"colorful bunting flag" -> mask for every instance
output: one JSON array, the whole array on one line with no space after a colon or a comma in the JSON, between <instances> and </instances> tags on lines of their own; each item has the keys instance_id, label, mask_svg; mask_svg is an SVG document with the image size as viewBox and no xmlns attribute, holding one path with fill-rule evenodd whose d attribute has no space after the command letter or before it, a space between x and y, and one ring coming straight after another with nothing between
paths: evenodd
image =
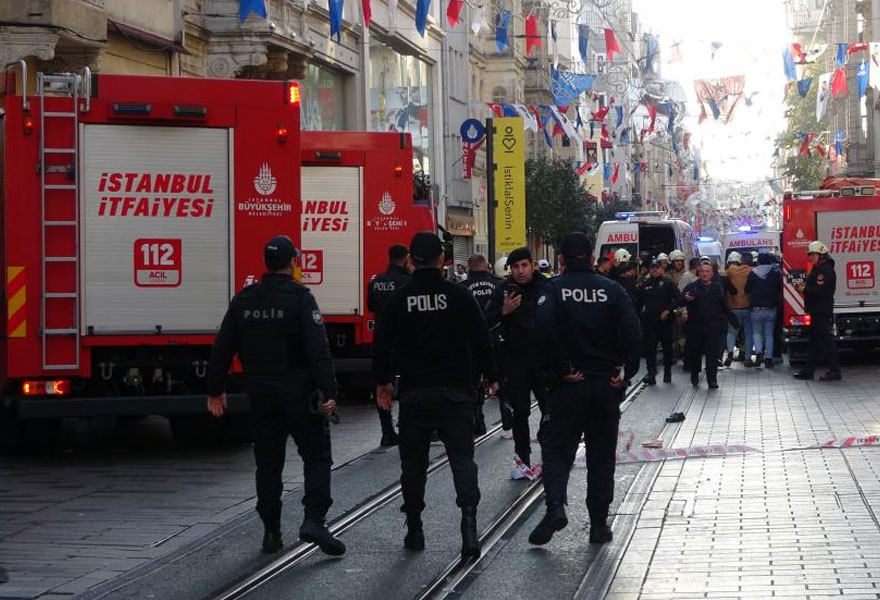
<instances>
[{"instance_id":1,"label":"colorful bunting flag","mask_svg":"<svg viewBox=\"0 0 880 600\"><path fill-rule=\"evenodd\" d=\"M718 51L722 46L723 44L719 42L712 42L710 46L711 50L711 59L714 60Z\"/></svg>"},{"instance_id":2,"label":"colorful bunting flag","mask_svg":"<svg viewBox=\"0 0 880 600\"><path fill-rule=\"evenodd\" d=\"M790 47L786 47L783 51L784 74L787 80L792 81L798 80L795 66Z\"/></svg>"},{"instance_id":3,"label":"colorful bunting flag","mask_svg":"<svg viewBox=\"0 0 880 600\"><path fill-rule=\"evenodd\" d=\"M800 43L791 43L791 54L792 58L795 63L801 64L805 61L805 57Z\"/></svg>"},{"instance_id":4,"label":"colorful bunting flag","mask_svg":"<svg viewBox=\"0 0 880 600\"><path fill-rule=\"evenodd\" d=\"M620 167L619 163L615 163L614 166L613 170L613 174L611 178L611 182L612 184L616 184L618 180L619 171L619 167Z\"/></svg>"},{"instance_id":5,"label":"colorful bunting flag","mask_svg":"<svg viewBox=\"0 0 880 600\"><path fill-rule=\"evenodd\" d=\"M833 99L834 98L844 97L847 95L846 72L845 67L840 67L835 70L833 75L831 89Z\"/></svg>"},{"instance_id":6,"label":"colorful bunting flag","mask_svg":"<svg viewBox=\"0 0 880 600\"><path fill-rule=\"evenodd\" d=\"M581 59L584 63L588 63L588 56L589 34L590 30L588 24L578 24L578 42L579 52Z\"/></svg>"},{"instance_id":7,"label":"colorful bunting flag","mask_svg":"<svg viewBox=\"0 0 880 600\"><path fill-rule=\"evenodd\" d=\"M869 64L867 60L862 60L859 65L856 72L856 77L858 92L858 97L860 98L866 95L869 81Z\"/></svg>"},{"instance_id":8,"label":"colorful bunting flag","mask_svg":"<svg viewBox=\"0 0 880 600\"><path fill-rule=\"evenodd\" d=\"M851 44L847 50L847 57L851 56L857 52L868 50L868 43L861 42L857 43Z\"/></svg>"},{"instance_id":9,"label":"colorful bunting flag","mask_svg":"<svg viewBox=\"0 0 880 600\"><path fill-rule=\"evenodd\" d=\"M817 44L809 49L804 55L803 59L805 64L813 63L821 56L822 56L828 47L827 42L822 44Z\"/></svg>"},{"instance_id":10,"label":"colorful bunting flag","mask_svg":"<svg viewBox=\"0 0 880 600\"><path fill-rule=\"evenodd\" d=\"M341 35L342 19L344 4L344 0L328 0L328 6L330 25L330 36L336 38L338 44L341 40Z\"/></svg>"},{"instance_id":11,"label":"colorful bunting flag","mask_svg":"<svg viewBox=\"0 0 880 600\"><path fill-rule=\"evenodd\" d=\"M605 181L609 181L611 177L612 173L612 165L609 163L604 163L603 166L603 177Z\"/></svg>"},{"instance_id":12,"label":"colorful bunting flag","mask_svg":"<svg viewBox=\"0 0 880 600\"><path fill-rule=\"evenodd\" d=\"M553 95L554 104L558 106L567 106L572 103L583 93L590 90L597 79L596 75L572 73L568 71L559 71L551 66L551 91Z\"/></svg>"},{"instance_id":13,"label":"colorful bunting flag","mask_svg":"<svg viewBox=\"0 0 880 600\"><path fill-rule=\"evenodd\" d=\"M499 54L504 54L509 47L508 36L508 31L511 15L511 10L504 10L495 16L496 40L496 46Z\"/></svg>"},{"instance_id":14,"label":"colorful bunting flag","mask_svg":"<svg viewBox=\"0 0 880 600\"><path fill-rule=\"evenodd\" d=\"M449 0L447 8L447 19L449 26L454 28L457 24L459 22L461 11L464 5L464 0Z\"/></svg>"},{"instance_id":15,"label":"colorful bunting flag","mask_svg":"<svg viewBox=\"0 0 880 600\"><path fill-rule=\"evenodd\" d=\"M817 122L821 122L827 111L829 101L831 94L830 84L831 84L832 73L826 73L819 76L819 86L817 91L816 110L816 118Z\"/></svg>"},{"instance_id":16,"label":"colorful bunting flag","mask_svg":"<svg viewBox=\"0 0 880 600\"><path fill-rule=\"evenodd\" d=\"M614 29L606 28L604 30L606 46L606 59L609 63L613 61L614 55L622 52L621 48L613 30Z\"/></svg>"},{"instance_id":17,"label":"colorful bunting flag","mask_svg":"<svg viewBox=\"0 0 880 600\"><path fill-rule=\"evenodd\" d=\"M431 0L417 0L415 20L416 29L423 38L425 35L425 30L431 2Z\"/></svg>"},{"instance_id":18,"label":"colorful bunting flag","mask_svg":"<svg viewBox=\"0 0 880 600\"><path fill-rule=\"evenodd\" d=\"M615 106L615 110L617 119L615 128L619 128L623 122L624 112L624 106Z\"/></svg>"},{"instance_id":19,"label":"colorful bunting flag","mask_svg":"<svg viewBox=\"0 0 880 600\"><path fill-rule=\"evenodd\" d=\"M267 16L265 4L265 0L240 0L239 5L239 19L242 24L252 12L265 19Z\"/></svg>"},{"instance_id":20,"label":"colorful bunting flag","mask_svg":"<svg viewBox=\"0 0 880 600\"><path fill-rule=\"evenodd\" d=\"M524 25L526 40L526 57L530 57L533 49L540 49L541 45L538 29L537 16L535 15L530 15L525 18Z\"/></svg>"},{"instance_id":21,"label":"colorful bunting flag","mask_svg":"<svg viewBox=\"0 0 880 600\"><path fill-rule=\"evenodd\" d=\"M846 140L847 134L845 131L837 131L835 134L835 150L840 158L843 154L843 142Z\"/></svg>"},{"instance_id":22,"label":"colorful bunting flag","mask_svg":"<svg viewBox=\"0 0 880 600\"><path fill-rule=\"evenodd\" d=\"M552 46L552 55L553 59L552 64L554 69L558 69L559 60L558 41L558 36L556 22L555 20L549 20L549 28L550 38Z\"/></svg>"},{"instance_id":23,"label":"colorful bunting flag","mask_svg":"<svg viewBox=\"0 0 880 600\"><path fill-rule=\"evenodd\" d=\"M844 43L840 43L836 46L838 47L836 58L836 67L839 68L845 67L847 61L848 53L847 55L848 44Z\"/></svg>"},{"instance_id":24,"label":"colorful bunting flag","mask_svg":"<svg viewBox=\"0 0 880 600\"><path fill-rule=\"evenodd\" d=\"M649 73L656 74L656 68L655 61L659 46L658 38L652 34L645 34L644 37L646 49L645 64L645 72Z\"/></svg>"},{"instance_id":25,"label":"colorful bunting flag","mask_svg":"<svg viewBox=\"0 0 880 600\"><path fill-rule=\"evenodd\" d=\"M371 19L371 0L362 0L363 20L364 28L369 28L370 23Z\"/></svg>"},{"instance_id":26,"label":"colorful bunting flag","mask_svg":"<svg viewBox=\"0 0 880 600\"><path fill-rule=\"evenodd\" d=\"M797 82L797 88L799 96L802 98L806 97L806 96L809 91L812 82L812 78L805 78Z\"/></svg>"},{"instance_id":27,"label":"colorful bunting flag","mask_svg":"<svg viewBox=\"0 0 880 600\"><path fill-rule=\"evenodd\" d=\"M475 35L479 35L482 29L489 26L486 9L484 6L478 6L473 13L472 19L471 30Z\"/></svg>"},{"instance_id":28,"label":"colorful bunting flag","mask_svg":"<svg viewBox=\"0 0 880 600\"><path fill-rule=\"evenodd\" d=\"M880 92L880 42L871 42L869 45L869 59L870 63L869 70L869 85Z\"/></svg>"},{"instance_id":29,"label":"colorful bunting flag","mask_svg":"<svg viewBox=\"0 0 880 600\"><path fill-rule=\"evenodd\" d=\"M802 134L802 142L799 151L799 156L811 156L810 149L810 145L816 133L811 132Z\"/></svg>"}]
</instances>

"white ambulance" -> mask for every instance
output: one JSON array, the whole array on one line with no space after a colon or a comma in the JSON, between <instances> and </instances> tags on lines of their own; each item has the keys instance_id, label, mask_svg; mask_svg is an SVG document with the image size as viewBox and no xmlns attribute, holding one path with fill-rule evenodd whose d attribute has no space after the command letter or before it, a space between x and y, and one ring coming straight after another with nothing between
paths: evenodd
<instances>
[{"instance_id":1,"label":"white ambulance","mask_svg":"<svg viewBox=\"0 0 880 600\"><path fill-rule=\"evenodd\" d=\"M771 253L781 256L781 248L782 232L777 230L770 230L758 229L745 225L740 227L737 231L726 234L722 239L723 254L725 261L733 251L742 254L746 252Z\"/></svg>"},{"instance_id":2,"label":"white ambulance","mask_svg":"<svg viewBox=\"0 0 880 600\"><path fill-rule=\"evenodd\" d=\"M607 256L610 260L619 248L627 249L634 258L644 254L653 258L662 253L668 254L677 249L685 253L686 261L698 255L697 240L690 225L682 220L668 218L667 212L659 211L647 211L643 212L617 212L615 221L606 221L601 224L596 239L597 256Z\"/></svg>"}]
</instances>

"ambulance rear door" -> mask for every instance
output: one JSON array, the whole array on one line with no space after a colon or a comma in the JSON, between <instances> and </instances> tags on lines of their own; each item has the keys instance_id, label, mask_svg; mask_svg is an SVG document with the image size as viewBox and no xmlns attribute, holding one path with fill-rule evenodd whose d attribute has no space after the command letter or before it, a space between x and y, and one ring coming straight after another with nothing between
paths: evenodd
<instances>
[{"instance_id":1,"label":"ambulance rear door","mask_svg":"<svg viewBox=\"0 0 880 600\"><path fill-rule=\"evenodd\" d=\"M345 166L304 166L302 168L302 189L301 242L303 250L302 265L302 282L310 287L324 315L351 316L364 314L361 272L363 268L363 237L361 211L363 183L361 167Z\"/></svg>"}]
</instances>

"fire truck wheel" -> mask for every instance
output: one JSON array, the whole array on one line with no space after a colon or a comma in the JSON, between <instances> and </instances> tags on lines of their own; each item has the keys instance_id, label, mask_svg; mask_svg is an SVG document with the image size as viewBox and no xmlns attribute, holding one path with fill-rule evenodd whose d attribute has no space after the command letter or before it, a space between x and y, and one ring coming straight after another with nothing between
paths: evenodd
<instances>
[{"instance_id":1,"label":"fire truck wheel","mask_svg":"<svg viewBox=\"0 0 880 600\"><path fill-rule=\"evenodd\" d=\"M202 447L219 445L223 440L227 425L224 419L216 419L208 415L174 415L169 417L172 436L177 444L184 447Z\"/></svg>"}]
</instances>

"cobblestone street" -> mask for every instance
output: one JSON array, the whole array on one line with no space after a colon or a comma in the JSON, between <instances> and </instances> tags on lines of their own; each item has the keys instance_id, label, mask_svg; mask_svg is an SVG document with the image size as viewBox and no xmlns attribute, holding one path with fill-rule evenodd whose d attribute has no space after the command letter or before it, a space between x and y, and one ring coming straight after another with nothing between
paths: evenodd
<instances>
[{"instance_id":1,"label":"cobblestone street","mask_svg":"<svg viewBox=\"0 0 880 600\"><path fill-rule=\"evenodd\" d=\"M721 457L668 461L655 468L658 472L609 591L610 599L747 598L880 598L880 524L880 447L815 448L829 441L880 434L880 394L877 367L849 368L842 383L799 382L792 379L788 369L748 371L740 367L721 373L719 392L708 392L704 386L694 396L685 422L664 442L667 447L745 444L761 452Z\"/></svg>"}]
</instances>

